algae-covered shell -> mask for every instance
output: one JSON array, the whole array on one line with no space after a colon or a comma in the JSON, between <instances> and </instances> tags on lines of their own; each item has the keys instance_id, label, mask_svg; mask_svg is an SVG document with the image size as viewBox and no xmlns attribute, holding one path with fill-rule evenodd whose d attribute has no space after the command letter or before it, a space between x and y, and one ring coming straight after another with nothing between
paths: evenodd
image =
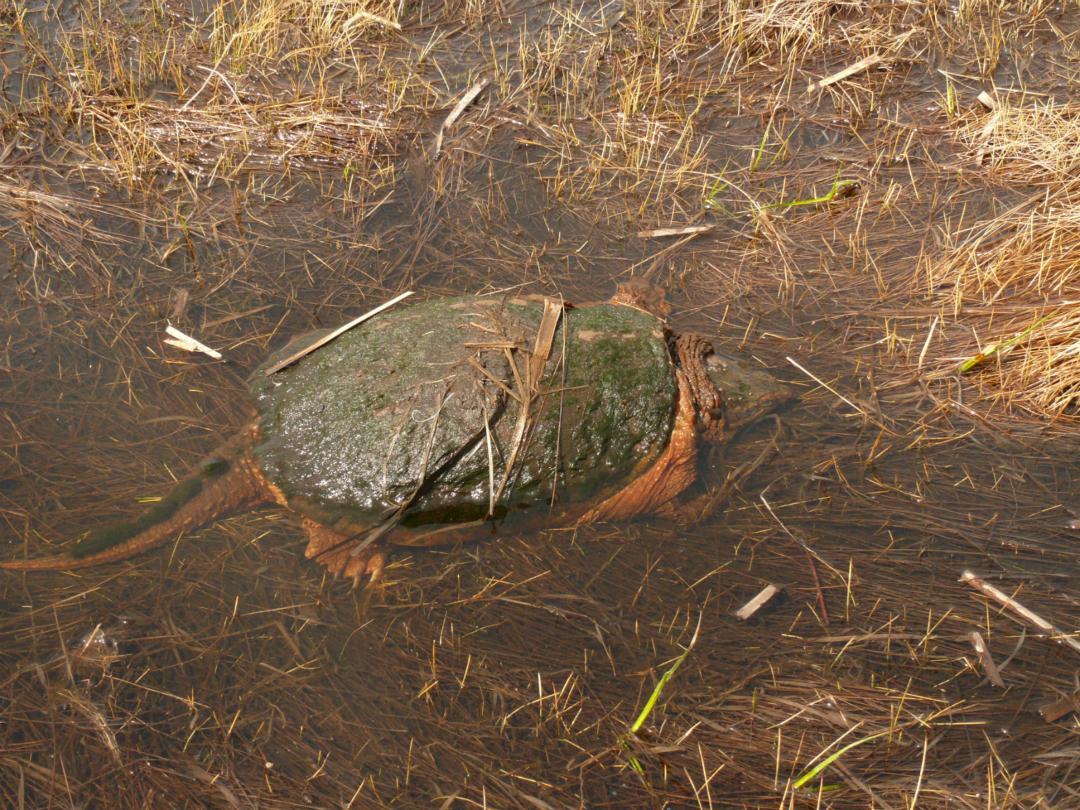
<instances>
[{"instance_id":1,"label":"algae-covered shell","mask_svg":"<svg viewBox=\"0 0 1080 810\"><path fill-rule=\"evenodd\" d=\"M401 529L412 532L494 516L504 518L532 505L568 514L614 492L651 466L664 449L673 428L677 385L662 321L627 305L603 304L563 310L538 383L529 380L529 367L545 308L542 300L465 297L435 300L384 313L360 325L287 368L268 376L262 371L317 337L300 338L269 359L253 376L252 391L258 409L262 439L254 450L262 470L294 509L340 531L361 531L402 510Z\"/></svg>"}]
</instances>

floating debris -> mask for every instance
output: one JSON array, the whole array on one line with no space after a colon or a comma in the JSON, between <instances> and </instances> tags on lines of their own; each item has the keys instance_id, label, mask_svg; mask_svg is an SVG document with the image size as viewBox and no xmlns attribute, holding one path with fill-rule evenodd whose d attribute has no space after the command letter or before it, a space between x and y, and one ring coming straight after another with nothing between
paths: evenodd
<instances>
[{"instance_id":1,"label":"floating debris","mask_svg":"<svg viewBox=\"0 0 1080 810\"><path fill-rule=\"evenodd\" d=\"M435 149L436 157L441 153L444 136L453 126L467 108L489 83L489 79L485 76L470 87L447 116L440 127L436 140Z\"/></svg>"},{"instance_id":2,"label":"floating debris","mask_svg":"<svg viewBox=\"0 0 1080 810\"><path fill-rule=\"evenodd\" d=\"M1040 708L1040 713L1047 722L1055 722L1060 719L1071 713L1080 713L1080 689L1066 696L1055 702L1047 705Z\"/></svg>"},{"instance_id":3,"label":"floating debris","mask_svg":"<svg viewBox=\"0 0 1080 810\"><path fill-rule=\"evenodd\" d=\"M177 329L170 324L166 328L166 332L170 337L165 339L163 342L171 346L190 352L202 353L216 360L224 359L222 354L196 339Z\"/></svg>"},{"instance_id":4,"label":"floating debris","mask_svg":"<svg viewBox=\"0 0 1080 810\"><path fill-rule=\"evenodd\" d=\"M1012 611L1055 640L1065 644L1074 650L1080 653L1080 641L1058 629L1055 625L1038 615L969 570L964 570L959 581L970 585Z\"/></svg>"},{"instance_id":5,"label":"floating debris","mask_svg":"<svg viewBox=\"0 0 1080 810\"><path fill-rule=\"evenodd\" d=\"M973 631L969 634L969 638L979 658L987 678L992 684L1000 688L1005 688L1005 683L1001 677L999 669L994 661L984 640L978 631Z\"/></svg>"},{"instance_id":6,"label":"floating debris","mask_svg":"<svg viewBox=\"0 0 1080 810\"><path fill-rule=\"evenodd\" d=\"M863 72L880 63L884 58L881 54L875 53L861 59L845 68L811 84L808 88L807 93L812 93L833 84Z\"/></svg>"},{"instance_id":7,"label":"floating debris","mask_svg":"<svg viewBox=\"0 0 1080 810\"><path fill-rule=\"evenodd\" d=\"M735 616L741 621L745 621L751 618L762 608L778 594L781 592L781 588L773 584L768 584L751 599L736 611Z\"/></svg>"}]
</instances>

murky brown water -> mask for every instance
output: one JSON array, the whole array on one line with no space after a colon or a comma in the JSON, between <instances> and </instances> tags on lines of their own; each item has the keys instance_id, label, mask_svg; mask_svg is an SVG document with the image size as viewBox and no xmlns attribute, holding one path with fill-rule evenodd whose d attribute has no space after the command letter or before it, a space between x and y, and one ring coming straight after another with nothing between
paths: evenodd
<instances>
[{"instance_id":1,"label":"murky brown water","mask_svg":"<svg viewBox=\"0 0 1080 810\"><path fill-rule=\"evenodd\" d=\"M5 11L0 273L0 501L6 557L35 553L137 509L247 419L243 377L293 333L338 324L407 288L422 296L514 289L596 301L633 275L667 286L677 329L701 331L802 388L802 401L783 415L778 452L742 482L722 513L689 527L656 520L502 538L488 544L395 555L384 588L356 593L301 558L301 533L273 511L237 516L132 564L79 573L0 576L0 802L6 806L468 807L837 806L1018 807L1067 807L1079 802L1074 715L1047 723L1038 710L1075 689L1076 652L1045 639L956 581L970 567L1068 632L1080 625L1072 519L1076 517L1074 422L1010 417L978 397L976 384L929 372L943 359L931 340L922 371L916 361L936 315L943 336L970 332L916 272L960 226L986 219L1032 192L971 168L940 109L941 69L961 74L979 61L964 49L896 60L837 94L803 95L804 83L854 60L820 54L799 67L796 82L763 57L721 81L718 56L701 47L665 63L672 76L628 117L621 109L648 28L588 4L568 30L566 4L507 4L474 23L457 6L409 7L401 35L366 34L357 58L417 77L370 150L346 132L289 147L256 138L245 146L251 165L222 180L243 150L209 134L182 145L171 168L159 160L134 187L92 147L87 119L65 111L59 58L50 37L84 24L87 9ZM986 77L958 79L967 100L980 81L1067 95L1078 85L1072 52L1055 33L1079 22L1072 6L1011 41ZM392 87L358 82L348 59L336 60L327 78L341 117L386 111ZM286 69L233 75L240 99L284 104L314 93L311 75ZM700 637L638 740L619 742L660 676L689 641L700 616ZM457 96L494 63L506 69L478 99L433 157L436 131ZM746 195L766 204L824 193L839 171L861 187L839 202L750 214ZM798 792L790 785L824 749L880 733ZM769 446L770 424L725 451L702 487ZM166 319L227 355L218 364L162 345ZM731 615L768 581L785 587L785 597L748 626ZM560 35L567 41L527 82L520 47ZM987 684L967 636L977 629L987 640L1008 688ZM641 229L711 222L716 230L693 239L639 237ZM148 76L139 92L182 111L167 80ZM207 51L192 47L185 99L206 79ZM787 148L749 171L767 127ZM203 20L208 10L164 5L158 21ZM232 103L229 89L215 84L213 116ZM801 540L813 548L826 618ZM136 4L108 13L137 22L148 9Z\"/></svg>"}]
</instances>

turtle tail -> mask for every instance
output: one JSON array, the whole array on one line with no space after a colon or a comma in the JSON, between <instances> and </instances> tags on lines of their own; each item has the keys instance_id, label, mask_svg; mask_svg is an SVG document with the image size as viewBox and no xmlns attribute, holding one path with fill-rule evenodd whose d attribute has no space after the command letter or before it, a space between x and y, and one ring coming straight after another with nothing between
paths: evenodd
<instances>
[{"instance_id":1,"label":"turtle tail","mask_svg":"<svg viewBox=\"0 0 1080 810\"><path fill-rule=\"evenodd\" d=\"M226 514L273 501L273 494L251 453L255 430L246 431L221 447L152 508L132 520L95 531L75 543L67 553L50 557L0 562L0 569L17 570L71 570L126 559L158 546L185 532L194 530Z\"/></svg>"}]
</instances>

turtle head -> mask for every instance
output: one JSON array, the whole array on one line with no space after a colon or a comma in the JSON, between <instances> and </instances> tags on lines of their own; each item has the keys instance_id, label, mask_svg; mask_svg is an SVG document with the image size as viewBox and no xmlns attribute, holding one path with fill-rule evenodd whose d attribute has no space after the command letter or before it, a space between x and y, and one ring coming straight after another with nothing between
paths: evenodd
<instances>
[{"instance_id":1,"label":"turtle head","mask_svg":"<svg viewBox=\"0 0 1080 810\"><path fill-rule=\"evenodd\" d=\"M715 351L705 359L707 375L722 395L724 404L724 434L728 436L770 414L797 398L796 392L766 371L752 367L745 362Z\"/></svg>"},{"instance_id":2,"label":"turtle head","mask_svg":"<svg viewBox=\"0 0 1080 810\"><path fill-rule=\"evenodd\" d=\"M611 303L627 306L647 312L662 320L666 320L671 311L671 307L666 298L666 292L664 288L646 281L640 278L633 278L618 285L617 290L610 300Z\"/></svg>"}]
</instances>

